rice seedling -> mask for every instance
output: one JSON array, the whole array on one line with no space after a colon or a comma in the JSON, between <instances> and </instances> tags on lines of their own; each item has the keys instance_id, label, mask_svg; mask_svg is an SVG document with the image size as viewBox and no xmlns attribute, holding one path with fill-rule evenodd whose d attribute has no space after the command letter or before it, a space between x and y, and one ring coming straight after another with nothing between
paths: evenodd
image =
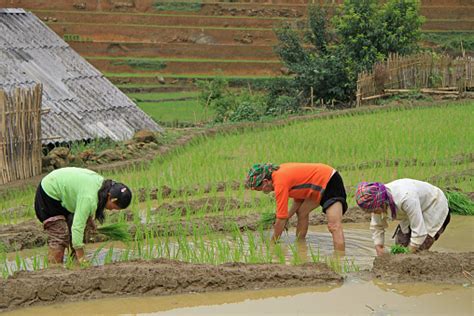
<instances>
[{"instance_id":1,"label":"rice seedling","mask_svg":"<svg viewBox=\"0 0 474 316\"><path fill-rule=\"evenodd\" d=\"M104 258L104 264L109 264L113 262L114 257L114 247L112 246L111 245L107 252Z\"/></svg>"},{"instance_id":2,"label":"rice seedling","mask_svg":"<svg viewBox=\"0 0 474 316\"><path fill-rule=\"evenodd\" d=\"M265 212L261 214L259 223L262 227L267 228L268 228L272 227L275 222L276 218L276 216L275 212L271 211L272 212Z\"/></svg>"},{"instance_id":3,"label":"rice seedling","mask_svg":"<svg viewBox=\"0 0 474 316\"><path fill-rule=\"evenodd\" d=\"M399 254L408 253L410 252L408 248L397 244L395 244L391 246L390 251L391 254Z\"/></svg>"},{"instance_id":4,"label":"rice seedling","mask_svg":"<svg viewBox=\"0 0 474 316\"><path fill-rule=\"evenodd\" d=\"M466 195L460 192L456 191L447 191L445 193L447 197L448 201L448 205L451 212L456 214L465 215L474 215L474 202Z\"/></svg>"},{"instance_id":5,"label":"rice seedling","mask_svg":"<svg viewBox=\"0 0 474 316\"><path fill-rule=\"evenodd\" d=\"M102 234L106 236L111 240L116 240L124 242L128 242L132 239L128 229L128 224L125 222L121 222L119 223L115 223L102 226L97 228L97 231L101 234Z\"/></svg>"},{"instance_id":6,"label":"rice seedling","mask_svg":"<svg viewBox=\"0 0 474 316\"><path fill-rule=\"evenodd\" d=\"M133 220L136 230L133 236L124 237L128 229L123 217L114 220L112 232L113 239L128 240L130 244L120 253L120 260L166 258L201 263L247 262L252 263L274 262L298 264L304 261L295 245L270 244L267 229L273 223L275 202L271 197L245 190L243 186L216 190L219 182L231 183L244 178L247 168L255 162L272 161L278 163L289 161L312 162L318 161L329 163L341 171L346 185L353 186L363 180L387 181L403 177L417 178L437 185L458 187L465 191L473 191L471 179L450 176L460 174L471 167L470 153L474 152L472 137L474 130L467 118L472 111L474 104L466 102L447 106L418 109L384 110L372 113L342 115L338 117L295 123L284 126L273 125L263 129L252 128L210 137L199 138L189 144L151 162L148 167L136 166L127 171L105 173L118 180L131 185L131 189L145 188L148 192L165 184L173 189L173 195L166 198L167 202L179 199L183 204L184 212L156 212L152 209L164 201L159 188L158 201L151 201L149 196L142 205L132 200ZM342 271L356 270L357 266L352 259L337 260L323 257L318 249L308 248L311 262L326 262L335 269ZM7 209L21 204L28 205L33 200L34 188L26 191L13 191L0 201L0 209ZM261 219L256 231L244 230L233 220L237 216L251 214ZM30 263L20 258L10 267L4 264L2 268L2 275L8 275L17 268L39 268L40 257ZM0 223L20 222L24 217L33 217L33 212L28 211L27 215L0 216ZM205 194L211 200L199 209L194 208L192 200ZM222 222L227 235L216 232L212 222L206 223L207 218L217 219ZM231 202L232 198L247 202L250 196L250 203L236 208ZM313 150L316 137L307 137L316 134L320 146L324 151ZM110 262L117 260L114 250L105 254ZM105 246L101 246L95 252L91 261L98 265L96 258ZM196 186L200 188L190 198L185 191ZM212 202L222 198L226 200L225 206ZM353 192L348 191L348 201L353 201ZM43 256L43 267L47 267L47 256ZM348 134L352 139L364 141L347 142ZM255 138L260 139L259 146L255 146ZM204 192L203 188L210 185L211 189ZM380 133L371 133L376 128ZM401 124L407 128L400 129Z\"/></svg>"}]
</instances>

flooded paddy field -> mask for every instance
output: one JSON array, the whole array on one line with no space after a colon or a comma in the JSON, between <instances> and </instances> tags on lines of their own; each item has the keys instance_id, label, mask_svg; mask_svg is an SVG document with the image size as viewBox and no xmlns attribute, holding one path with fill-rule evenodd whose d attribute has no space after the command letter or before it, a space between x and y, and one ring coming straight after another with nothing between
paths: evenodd
<instances>
[{"instance_id":1,"label":"flooded paddy field","mask_svg":"<svg viewBox=\"0 0 474 316\"><path fill-rule=\"evenodd\" d=\"M377 257L374 264L375 253L366 223L355 223L345 224L345 233L348 241L345 256L346 262L351 262L356 269L336 272L323 263L312 263L312 256L317 252L320 257L332 258L332 239L325 225L311 226L306 242L295 242L292 230L282 239L287 264L246 264L232 263L214 266L181 263L164 259L116 263L83 270L49 269L45 271L21 272L2 285L3 297L9 297L11 302L0 302L1 307L9 306L26 307L30 305L40 305L13 311L6 314L17 315L45 314L52 315L71 315L81 311L87 314L101 313L112 314L180 315L239 314L258 315L269 313L280 315L313 315L315 311L327 314L380 315L441 314L472 315L472 275L474 271L474 247L472 243L473 218L454 215L450 228L435 245L432 252L427 253ZM99 262L107 256L107 249L101 248ZM300 260L297 266L290 262L296 257ZM116 252L121 250L120 243L115 243ZM392 223L388 231L395 229L396 223Z\"/></svg>"},{"instance_id":2,"label":"flooded paddy field","mask_svg":"<svg viewBox=\"0 0 474 316\"><path fill-rule=\"evenodd\" d=\"M278 245L270 243L271 225L262 225L264 213L275 213L274 198L243 189L242 181L246 169L257 161L317 161L331 162L343 177L350 205L354 205L354 189L359 181L372 180L387 182L397 178L409 177L429 182L443 189L453 188L472 195L474 162L473 129L466 119L472 112L472 103L451 106L390 111L351 116L344 116L265 129L219 135L196 141L141 168L106 175L128 184L136 194L129 209L109 216L106 223L126 223L133 238L129 243L110 241L100 235L89 236L85 248L89 266L80 267L69 261L59 268L48 264L45 234L31 207L35 191L13 192L0 201L0 251L1 257L0 311L14 315L46 314L51 315L91 314L192 315L266 315L411 315L416 314L473 315L473 217L454 215L447 229L428 253L375 256L368 215L352 206L343 218L346 246L345 254L334 255L332 238L328 230L325 216L318 210L311 213L310 230L304 243L295 241L295 223L293 218ZM390 237L398 223L393 221L386 232L386 246L394 243ZM359 139L372 138L360 143L347 142L347 134ZM339 131L337 135L320 135L330 130ZM316 139L306 135L318 135L318 149L314 146ZM257 137L260 141L258 148L254 145Z\"/></svg>"}]
</instances>

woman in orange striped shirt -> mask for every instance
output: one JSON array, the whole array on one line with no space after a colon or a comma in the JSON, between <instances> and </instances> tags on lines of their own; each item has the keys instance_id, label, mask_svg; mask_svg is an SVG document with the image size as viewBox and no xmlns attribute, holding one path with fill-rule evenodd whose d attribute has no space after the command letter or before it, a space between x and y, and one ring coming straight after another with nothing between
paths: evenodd
<instances>
[{"instance_id":1,"label":"woman in orange striped shirt","mask_svg":"<svg viewBox=\"0 0 474 316\"><path fill-rule=\"evenodd\" d=\"M256 164L249 170L246 181L246 186L251 189L267 193L274 191L277 205L276 218L272 240L277 241L281 235L288 220L296 213L298 218L296 234L299 239L305 239L308 229L310 212L320 205L328 220L328 229L332 235L335 250L341 252L345 251L345 245L342 224L342 217L347 209L346 194L341 176L335 169L327 165L319 163L286 163L279 165L268 163L266 164ZM293 198L294 201L290 209L288 207L289 198Z\"/></svg>"}]
</instances>

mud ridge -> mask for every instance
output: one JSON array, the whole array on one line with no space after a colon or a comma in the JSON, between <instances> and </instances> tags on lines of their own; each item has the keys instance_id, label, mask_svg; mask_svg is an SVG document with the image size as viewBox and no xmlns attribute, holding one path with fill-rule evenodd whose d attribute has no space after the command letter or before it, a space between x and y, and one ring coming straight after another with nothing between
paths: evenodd
<instances>
[{"instance_id":1,"label":"mud ridge","mask_svg":"<svg viewBox=\"0 0 474 316\"><path fill-rule=\"evenodd\" d=\"M201 293L215 291L242 290L251 290L267 288L310 286L321 284L339 284L343 283L343 277L337 274L324 264L306 264L295 266L272 264L254 264L232 263L215 266L213 265L185 263L163 259L149 261L136 261L119 263L85 269L71 270L60 268L31 272L19 272L9 279L0 281L0 312L22 307L121 296L154 295L170 295L186 293Z\"/></svg>"},{"instance_id":2,"label":"mud ridge","mask_svg":"<svg viewBox=\"0 0 474 316\"><path fill-rule=\"evenodd\" d=\"M442 253L425 251L421 253L392 255L387 254L383 256L376 257L374 261L373 270L375 277L384 281L395 282L419 282L442 283L468 283L472 285L474 272L474 252L456 253Z\"/></svg>"}]
</instances>

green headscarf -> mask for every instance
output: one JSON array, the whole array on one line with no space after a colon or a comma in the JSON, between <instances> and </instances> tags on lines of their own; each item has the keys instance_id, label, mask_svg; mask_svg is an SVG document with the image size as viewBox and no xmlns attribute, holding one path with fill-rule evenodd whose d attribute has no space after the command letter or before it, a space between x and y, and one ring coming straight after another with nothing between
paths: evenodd
<instances>
[{"instance_id":1,"label":"green headscarf","mask_svg":"<svg viewBox=\"0 0 474 316\"><path fill-rule=\"evenodd\" d=\"M264 179L271 179L271 175L273 171L279 170L279 165L274 164L270 163L266 163L264 164L254 164L248 172L245 183L246 187L251 188L256 188L261 186Z\"/></svg>"}]
</instances>

